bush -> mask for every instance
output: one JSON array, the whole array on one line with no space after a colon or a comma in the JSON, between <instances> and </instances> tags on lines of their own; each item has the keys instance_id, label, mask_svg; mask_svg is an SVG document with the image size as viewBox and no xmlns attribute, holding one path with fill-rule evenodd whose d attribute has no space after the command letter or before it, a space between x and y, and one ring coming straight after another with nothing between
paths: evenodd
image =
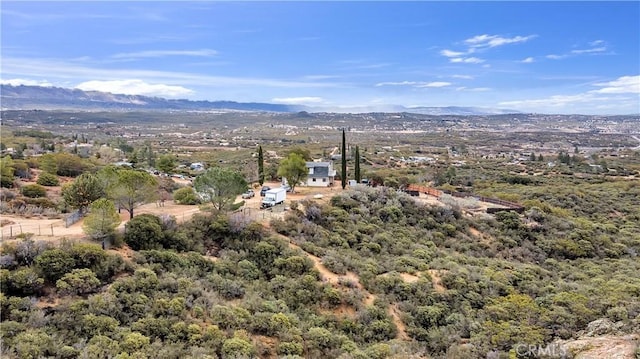
<instances>
[{"instance_id":1,"label":"bush","mask_svg":"<svg viewBox=\"0 0 640 359\"><path fill-rule=\"evenodd\" d=\"M278 345L277 349L277 353L280 355L297 355L299 356L303 354L303 348L302 344L295 342L282 342Z\"/></svg>"},{"instance_id":2,"label":"bush","mask_svg":"<svg viewBox=\"0 0 640 359\"><path fill-rule=\"evenodd\" d=\"M160 219L156 216L149 214L143 214L133 218L126 224L125 229L124 241L134 250L148 250L162 248L161 243L164 237Z\"/></svg>"},{"instance_id":3,"label":"bush","mask_svg":"<svg viewBox=\"0 0 640 359\"><path fill-rule=\"evenodd\" d=\"M93 292L98 288L101 283L99 279L96 276L94 272L89 269L84 268L82 269L73 269L70 273L66 273L63 277L56 282L56 287L61 293L70 294L77 294L79 295Z\"/></svg>"},{"instance_id":4,"label":"bush","mask_svg":"<svg viewBox=\"0 0 640 359\"><path fill-rule=\"evenodd\" d=\"M194 191L192 187L184 187L175 191L173 194L174 201L179 204L190 205L195 205L201 203L198 197Z\"/></svg>"},{"instance_id":5,"label":"bush","mask_svg":"<svg viewBox=\"0 0 640 359\"><path fill-rule=\"evenodd\" d=\"M46 189L42 186L38 184L30 184L32 185L28 185L21 188L21 193L25 196L31 198L47 197L46 196Z\"/></svg>"},{"instance_id":6,"label":"bush","mask_svg":"<svg viewBox=\"0 0 640 359\"><path fill-rule=\"evenodd\" d=\"M57 176L53 174L45 172L44 172L39 175L37 180L37 184L44 186L58 186L59 184L59 180Z\"/></svg>"},{"instance_id":7,"label":"bush","mask_svg":"<svg viewBox=\"0 0 640 359\"><path fill-rule=\"evenodd\" d=\"M246 340L239 338L234 337L225 341L222 347L222 358L234 358L251 357L254 352L254 349L252 344Z\"/></svg>"},{"instance_id":8,"label":"bush","mask_svg":"<svg viewBox=\"0 0 640 359\"><path fill-rule=\"evenodd\" d=\"M36 258L35 261L36 266L40 271L44 278L50 282L54 283L75 267L75 261L72 255L66 251L59 249L51 249L45 251Z\"/></svg>"}]
</instances>

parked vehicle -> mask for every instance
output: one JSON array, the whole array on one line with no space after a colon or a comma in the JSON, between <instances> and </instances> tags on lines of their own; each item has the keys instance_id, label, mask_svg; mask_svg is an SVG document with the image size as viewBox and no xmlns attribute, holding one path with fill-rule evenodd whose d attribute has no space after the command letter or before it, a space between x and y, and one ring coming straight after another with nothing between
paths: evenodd
<instances>
[{"instance_id":1,"label":"parked vehicle","mask_svg":"<svg viewBox=\"0 0 640 359\"><path fill-rule=\"evenodd\" d=\"M291 192L292 189L291 188L288 184L284 185L280 188L284 188L286 191L287 192Z\"/></svg>"},{"instance_id":2,"label":"parked vehicle","mask_svg":"<svg viewBox=\"0 0 640 359\"><path fill-rule=\"evenodd\" d=\"M286 188L274 188L276 189L271 189L265 192L265 196L261 203L261 208L270 208L274 206L285 202L286 196Z\"/></svg>"},{"instance_id":3,"label":"parked vehicle","mask_svg":"<svg viewBox=\"0 0 640 359\"><path fill-rule=\"evenodd\" d=\"M269 186L263 186L260 192L260 196L264 197L267 191L271 189Z\"/></svg>"},{"instance_id":4,"label":"parked vehicle","mask_svg":"<svg viewBox=\"0 0 640 359\"><path fill-rule=\"evenodd\" d=\"M242 194L242 198L245 199L253 198L255 195L255 193L251 188L244 193Z\"/></svg>"}]
</instances>

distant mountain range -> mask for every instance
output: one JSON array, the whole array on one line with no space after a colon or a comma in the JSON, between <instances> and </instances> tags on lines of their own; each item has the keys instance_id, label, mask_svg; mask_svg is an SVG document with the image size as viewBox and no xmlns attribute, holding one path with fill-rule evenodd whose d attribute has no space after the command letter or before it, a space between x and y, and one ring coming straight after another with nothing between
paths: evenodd
<instances>
[{"instance_id":1,"label":"distant mountain range","mask_svg":"<svg viewBox=\"0 0 640 359\"><path fill-rule=\"evenodd\" d=\"M15 86L2 84L0 88L0 103L3 109L22 109L26 110L35 109L49 110L64 109L91 110L218 110L253 111L278 112L294 112L302 109L298 106L293 106L281 104L257 103L242 103L230 101L194 101L182 99L169 99L137 95L110 94L111 93L54 87L28 86Z\"/></svg>"},{"instance_id":2,"label":"distant mountain range","mask_svg":"<svg viewBox=\"0 0 640 359\"><path fill-rule=\"evenodd\" d=\"M195 111L210 111L214 110L227 111L278 112L331 112L354 113L381 112L406 112L430 115L491 115L513 113L519 112L512 110L471 107L407 107L396 105L383 105L375 107L315 107L295 105L263 103L246 103L230 101L195 101L183 99L169 99L137 95L128 95L54 87L28 86L17 86L2 84L0 88L0 104L2 109L23 110L39 109L44 110L170 110Z\"/></svg>"}]
</instances>

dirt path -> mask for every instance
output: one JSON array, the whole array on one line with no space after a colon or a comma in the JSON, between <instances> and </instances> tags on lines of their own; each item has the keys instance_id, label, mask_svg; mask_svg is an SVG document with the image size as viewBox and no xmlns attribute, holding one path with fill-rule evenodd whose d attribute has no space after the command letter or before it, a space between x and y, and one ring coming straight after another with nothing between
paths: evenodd
<instances>
[{"instance_id":1,"label":"dirt path","mask_svg":"<svg viewBox=\"0 0 640 359\"><path fill-rule=\"evenodd\" d=\"M469 233L474 237L481 240L482 243L489 245L493 242L493 237L484 233L473 227L469 227Z\"/></svg>"},{"instance_id":2,"label":"dirt path","mask_svg":"<svg viewBox=\"0 0 640 359\"><path fill-rule=\"evenodd\" d=\"M352 272L347 272L343 275L336 274L332 272L324 265L319 257L305 251L297 245L291 242L288 237L281 235L282 238L287 240L290 248L298 249L304 253L313 261L315 269L320 273L323 280L334 285L340 285L343 283L349 282L362 291L365 295L364 305L372 305L376 297L365 289L360 282L358 275Z\"/></svg>"},{"instance_id":3,"label":"dirt path","mask_svg":"<svg viewBox=\"0 0 640 359\"><path fill-rule=\"evenodd\" d=\"M441 275L443 271L439 270L430 269L428 271L432 279L434 290L438 293L443 293L447 290L446 289L442 284L441 279Z\"/></svg>"},{"instance_id":4,"label":"dirt path","mask_svg":"<svg viewBox=\"0 0 640 359\"><path fill-rule=\"evenodd\" d=\"M309 257L313 262L315 267L320 273L323 279L324 280L334 285L338 285L347 281L352 283L366 295L363 302L364 306L371 306L377 297L365 289L360 282L358 275L352 272L348 272L344 275L339 275L332 272L323 265L321 259L305 251L297 245L291 242L287 236L280 236L288 241L290 248L299 249ZM397 304L391 304L388 308L388 313L396 327L398 331L396 338L405 341L410 341L411 339L406 332L406 326L401 320L397 306ZM412 282L417 281L419 277L406 273L403 273L403 279ZM344 308L338 314L345 312Z\"/></svg>"},{"instance_id":5,"label":"dirt path","mask_svg":"<svg viewBox=\"0 0 640 359\"><path fill-rule=\"evenodd\" d=\"M411 339L406 332L406 326L403 322L400 317L398 307L397 309L397 304L393 304L389 306L388 310L393 322L396 326L398 331L396 338L405 341L410 341Z\"/></svg>"}]
</instances>

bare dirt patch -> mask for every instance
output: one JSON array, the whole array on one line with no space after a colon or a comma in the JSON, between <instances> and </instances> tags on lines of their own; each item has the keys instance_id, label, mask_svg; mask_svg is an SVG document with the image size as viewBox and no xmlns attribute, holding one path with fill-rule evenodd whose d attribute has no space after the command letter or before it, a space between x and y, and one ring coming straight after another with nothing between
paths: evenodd
<instances>
[{"instance_id":1,"label":"bare dirt patch","mask_svg":"<svg viewBox=\"0 0 640 359\"><path fill-rule=\"evenodd\" d=\"M339 318L355 318L356 314L356 311L354 307L344 304L342 304L338 306L339 307L328 309L321 309L320 311L321 313L326 314L334 315Z\"/></svg>"},{"instance_id":2,"label":"bare dirt patch","mask_svg":"<svg viewBox=\"0 0 640 359\"><path fill-rule=\"evenodd\" d=\"M444 293L447 289L442 285L441 276L444 272L442 270L438 270L430 269L428 271L432 279L433 286L434 290L438 293Z\"/></svg>"},{"instance_id":3,"label":"bare dirt patch","mask_svg":"<svg viewBox=\"0 0 640 359\"><path fill-rule=\"evenodd\" d=\"M401 278L406 282L409 283L417 282L420 278L418 275L414 275L409 273L400 273Z\"/></svg>"},{"instance_id":4,"label":"bare dirt patch","mask_svg":"<svg viewBox=\"0 0 640 359\"><path fill-rule=\"evenodd\" d=\"M411 341L410 337L406 334L406 326L403 322L400 317L398 307L397 309L397 304L393 304L389 306L389 314L392 318L392 320L396 327L398 331L396 338L402 340L407 341Z\"/></svg>"},{"instance_id":5,"label":"bare dirt patch","mask_svg":"<svg viewBox=\"0 0 640 359\"><path fill-rule=\"evenodd\" d=\"M131 259L135 253L128 245L124 244L121 247L117 248L113 248L109 249L109 252L116 253L123 257L123 259Z\"/></svg>"},{"instance_id":6,"label":"bare dirt patch","mask_svg":"<svg viewBox=\"0 0 640 359\"><path fill-rule=\"evenodd\" d=\"M473 227L469 227L469 233L474 237L480 240L482 243L489 244L493 241L493 237L484 233Z\"/></svg>"},{"instance_id":7,"label":"bare dirt patch","mask_svg":"<svg viewBox=\"0 0 640 359\"><path fill-rule=\"evenodd\" d=\"M305 251L295 244L290 241L286 236L280 236L288 241L289 241L289 247L300 250L304 253L313 261L315 267L320 274L323 280L335 286L340 286L344 283L349 282L362 291L365 297L363 304L367 306L373 305L376 298L374 294L368 292L362 285L358 275L352 272L348 272L343 275L336 274L327 269L322 263L321 259Z\"/></svg>"},{"instance_id":8,"label":"bare dirt patch","mask_svg":"<svg viewBox=\"0 0 640 359\"><path fill-rule=\"evenodd\" d=\"M561 345L566 348L569 352L575 353L575 359L599 359L603 358L614 359L632 359L636 358L635 352L639 345L640 341L640 335L636 334L622 336L605 336L589 338L582 338L575 340L565 342Z\"/></svg>"},{"instance_id":9,"label":"bare dirt patch","mask_svg":"<svg viewBox=\"0 0 640 359\"><path fill-rule=\"evenodd\" d=\"M26 233L31 233L36 240L44 240L56 242L63 238L78 240L84 239L85 235L82 228L83 220L79 221L68 227L67 228L63 219L53 219L42 217L32 217L28 218L24 217L9 215L2 215L3 221L14 222L1 227L1 238L3 242L14 239L18 235ZM200 208L196 206L182 205L176 204L172 201L166 201L162 207L155 203L150 203L142 205L134 209L134 215L146 213L157 215L163 215L165 214L175 216L177 222L182 223L188 220L196 213L200 212ZM129 215L127 211L122 210L120 214L122 221L117 230L123 230L126 223L129 219Z\"/></svg>"}]
</instances>

